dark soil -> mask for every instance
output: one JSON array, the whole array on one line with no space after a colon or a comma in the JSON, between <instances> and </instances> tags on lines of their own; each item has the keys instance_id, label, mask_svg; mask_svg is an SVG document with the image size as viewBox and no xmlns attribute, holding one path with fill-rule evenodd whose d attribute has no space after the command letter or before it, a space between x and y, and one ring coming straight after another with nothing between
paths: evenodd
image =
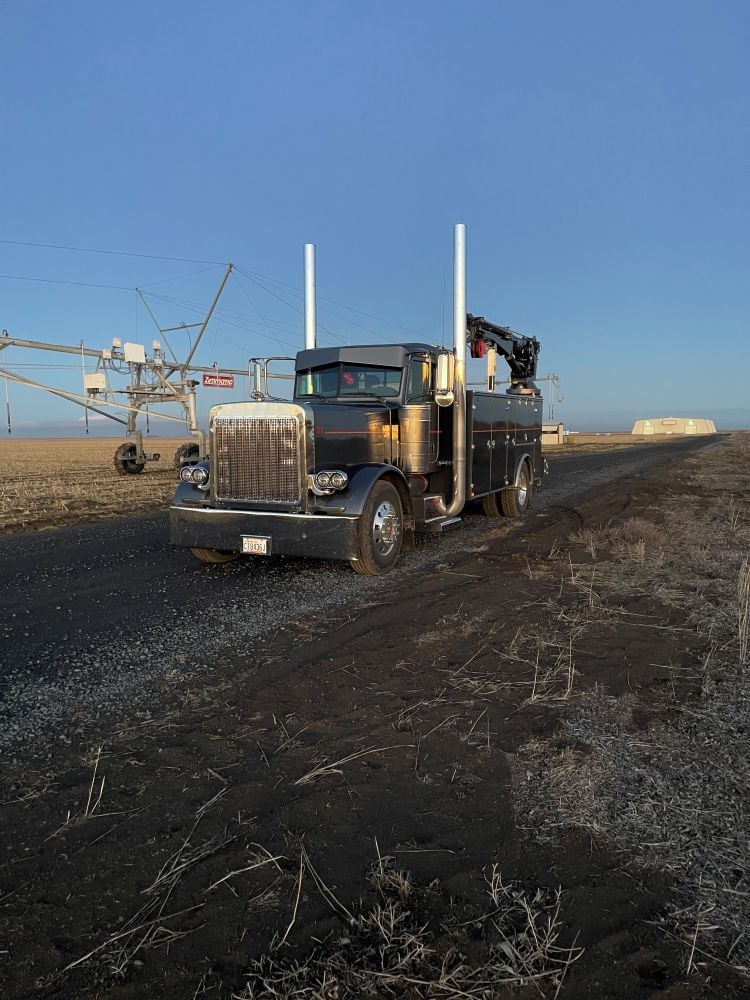
<instances>
[{"instance_id":1,"label":"dark soil","mask_svg":"<svg viewBox=\"0 0 750 1000\"><path fill-rule=\"evenodd\" d=\"M152 714L115 732L88 732L77 752L61 748L52 769L40 774L21 763L3 772L1 817L5 857L0 868L3 998L226 998L242 994L254 963L271 954L281 964L345 952L355 935L344 913L360 914L382 895L372 871L407 871L412 889L400 902L438 954L457 947L470 962L482 945L488 902L486 878L493 864L531 898L537 890L562 890L559 946L585 949L565 974L561 998L687 998L749 996L741 980L718 963L687 976L685 947L664 932L660 922L671 893L669 872L643 872L627 854L580 832L566 831L558 841L540 844L514 817L513 770L518 748L533 738L548 738L559 727L565 676L549 698L527 704L531 675L519 662L530 636L550 634L565 603L560 581L586 553L567 539L577 529L642 515L659 502L666 483L655 476L623 483L575 508L560 508L487 531L478 549L417 579L381 605L353 607L302 618L241 656L216 663L209 685L191 693L181 710ZM577 657L573 696L602 684L611 695L633 692L651 720L665 690L683 703L697 696L694 680L677 681L669 666L694 665L705 652L694 629L642 628L638 621L685 627L681 612L646 593L609 601L630 615L590 623ZM489 996L555 996L556 985L540 980L537 985L498 986ZM420 985L393 987L384 980L380 996L449 996ZM329 898L306 866L296 903L302 847Z\"/></svg>"}]
</instances>

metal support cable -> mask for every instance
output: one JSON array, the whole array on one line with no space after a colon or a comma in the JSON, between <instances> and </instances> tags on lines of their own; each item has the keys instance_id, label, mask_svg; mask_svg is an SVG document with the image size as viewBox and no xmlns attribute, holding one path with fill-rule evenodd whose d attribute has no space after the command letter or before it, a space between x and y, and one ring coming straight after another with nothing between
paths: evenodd
<instances>
[{"instance_id":1,"label":"metal support cable","mask_svg":"<svg viewBox=\"0 0 750 1000\"><path fill-rule=\"evenodd\" d=\"M78 247L73 246L9 240L0 240L0 244L11 246L18 246L61 250L74 252L131 257L174 262L201 264L216 266L227 266L223 262L168 256L116 250Z\"/></svg>"},{"instance_id":2,"label":"metal support cable","mask_svg":"<svg viewBox=\"0 0 750 1000\"><path fill-rule=\"evenodd\" d=\"M322 295L317 295L318 300L328 302L346 310L395 328L400 329L414 336L421 336L418 332L392 321ZM303 291L296 286L280 280L236 265L236 269L240 270L245 276L259 278L285 288L299 296L303 296ZM334 312L332 310L325 311Z\"/></svg>"},{"instance_id":3,"label":"metal support cable","mask_svg":"<svg viewBox=\"0 0 750 1000\"><path fill-rule=\"evenodd\" d=\"M44 278L29 276L0 274L0 279L29 281L32 282L45 283L83 287L88 287L115 290L121 290L129 292L135 291L132 286L125 286L97 283Z\"/></svg>"},{"instance_id":4,"label":"metal support cable","mask_svg":"<svg viewBox=\"0 0 750 1000\"><path fill-rule=\"evenodd\" d=\"M254 300L244 286L239 280L239 277L235 274L235 282L247 299L250 304L256 312L267 329L270 339L274 339L273 333L267 320Z\"/></svg>"},{"instance_id":5,"label":"metal support cable","mask_svg":"<svg viewBox=\"0 0 750 1000\"><path fill-rule=\"evenodd\" d=\"M278 294L272 289L266 286L259 280L243 269L242 270L243 275L263 290L303 317L305 312L294 304L288 301ZM318 323L318 328L334 339L345 345L347 341L322 324Z\"/></svg>"}]
</instances>

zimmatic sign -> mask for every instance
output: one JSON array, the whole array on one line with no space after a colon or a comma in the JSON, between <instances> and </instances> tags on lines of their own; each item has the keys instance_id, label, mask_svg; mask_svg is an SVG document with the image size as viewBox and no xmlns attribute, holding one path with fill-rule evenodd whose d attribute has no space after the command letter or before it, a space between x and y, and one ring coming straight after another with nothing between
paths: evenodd
<instances>
[{"instance_id":1,"label":"zimmatic sign","mask_svg":"<svg viewBox=\"0 0 750 1000\"><path fill-rule=\"evenodd\" d=\"M203 386L208 387L230 389L234 389L234 376L230 375L212 374L207 374L203 374Z\"/></svg>"}]
</instances>

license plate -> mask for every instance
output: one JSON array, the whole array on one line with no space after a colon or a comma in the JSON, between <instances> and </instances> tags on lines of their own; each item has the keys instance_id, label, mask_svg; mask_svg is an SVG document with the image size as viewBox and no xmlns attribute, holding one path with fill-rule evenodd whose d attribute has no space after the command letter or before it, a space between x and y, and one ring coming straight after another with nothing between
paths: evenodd
<instances>
[{"instance_id":1,"label":"license plate","mask_svg":"<svg viewBox=\"0 0 750 1000\"><path fill-rule=\"evenodd\" d=\"M254 536L242 535L242 550L243 554L260 555L270 555L271 547L271 538L263 536Z\"/></svg>"}]
</instances>

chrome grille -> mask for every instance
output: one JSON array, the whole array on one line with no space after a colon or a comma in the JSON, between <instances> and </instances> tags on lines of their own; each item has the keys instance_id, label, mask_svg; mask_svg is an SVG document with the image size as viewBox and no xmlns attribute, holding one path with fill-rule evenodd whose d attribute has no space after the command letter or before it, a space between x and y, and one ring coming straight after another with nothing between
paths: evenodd
<instances>
[{"instance_id":1,"label":"chrome grille","mask_svg":"<svg viewBox=\"0 0 750 1000\"><path fill-rule=\"evenodd\" d=\"M215 494L217 499L272 503L298 503L301 499L301 484L298 421L293 417L261 416L218 417L214 422Z\"/></svg>"}]
</instances>

